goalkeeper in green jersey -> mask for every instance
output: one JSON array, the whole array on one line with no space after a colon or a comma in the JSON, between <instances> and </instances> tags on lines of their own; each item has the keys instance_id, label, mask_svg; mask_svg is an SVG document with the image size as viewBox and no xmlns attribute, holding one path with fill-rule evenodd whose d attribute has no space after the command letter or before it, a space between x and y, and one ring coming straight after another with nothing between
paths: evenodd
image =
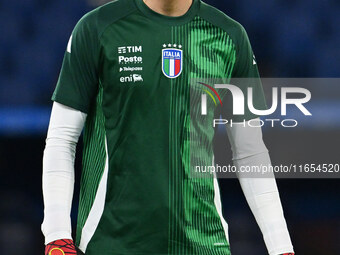
<instances>
[{"instance_id":1,"label":"goalkeeper in green jersey","mask_svg":"<svg viewBox=\"0 0 340 255\"><path fill-rule=\"evenodd\" d=\"M42 230L45 236L46 255L76 254L76 246L85 255L190 255L230 255L227 223L223 217L218 182L213 178L191 178L188 143L190 139L190 96L189 83L192 78L220 79L243 78L259 78L258 70L246 32L242 26L218 10L198 0L118 0L97 8L84 16L77 24L68 43L58 83L52 98L54 102L52 110L43 161L43 188L45 212ZM240 178L241 186L250 207L263 234L269 255L292 254L293 250L283 213L275 179ZM228 134L232 145L234 163L237 168L252 164L270 164L268 152L263 142L261 128L245 128L227 126ZM72 240L70 213L73 194L75 148L84 127L83 159L76 239ZM255 104L260 108L265 106L261 82L252 85ZM212 145L213 129L203 133L210 149ZM259 117L246 112L242 120L249 121ZM201 156L212 161L211 150Z\"/></svg>"}]
</instances>

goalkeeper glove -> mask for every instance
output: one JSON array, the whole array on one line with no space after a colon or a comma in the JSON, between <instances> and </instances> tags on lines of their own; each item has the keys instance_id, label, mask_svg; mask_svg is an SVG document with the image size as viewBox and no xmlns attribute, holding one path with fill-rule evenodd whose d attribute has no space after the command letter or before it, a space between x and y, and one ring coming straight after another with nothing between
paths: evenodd
<instances>
[{"instance_id":1,"label":"goalkeeper glove","mask_svg":"<svg viewBox=\"0 0 340 255\"><path fill-rule=\"evenodd\" d=\"M45 250L45 255L77 255L77 253L73 240L69 239L61 239L59 240L53 241L46 245Z\"/></svg>"}]
</instances>

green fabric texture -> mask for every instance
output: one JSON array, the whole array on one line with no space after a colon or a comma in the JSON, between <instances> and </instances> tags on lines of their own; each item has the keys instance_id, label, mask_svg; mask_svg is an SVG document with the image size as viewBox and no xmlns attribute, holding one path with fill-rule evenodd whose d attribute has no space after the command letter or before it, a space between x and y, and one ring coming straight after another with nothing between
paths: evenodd
<instances>
[{"instance_id":1,"label":"green fabric texture","mask_svg":"<svg viewBox=\"0 0 340 255\"><path fill-rule=\"evenodd\" d=\"M203 122L211 120L214 116L213 112L200 124L191 118L190 99L192 90L191 81L198 78L210 79L259 78L257 67L253 63L253 55L247 35L242 26L218 10L198 0L194 1L189 11L183 17L166 17L152 11L140 0L118 0L100 7L85 15L76 26L72 34L71 51L66 52L57 86L53 95L53 100L88 114L84 134L84 149L76 243L80 245L83 229L93 205L104 170L106 157L108 157L108 177L105 198L105 206L99 222L87 246L85 255L154 254L230 255L230 248L215 203L214 178L191 178L191 166L194 161L204 164L211 164L213 155L212 142L214 131L212 127L206 127ZM182 73L176 78L167 78L162 71L162 53L163 49L182 50ZM261 82L253 85L258 106L265 106ZM226 93L222 97L225 107L231 107ZM248 113L243 118L248 119L254 117ZM107 156L105 149L105 139L107 143ZM167 68L171 69L169 60Z\"/></svg>"}]
</instances>

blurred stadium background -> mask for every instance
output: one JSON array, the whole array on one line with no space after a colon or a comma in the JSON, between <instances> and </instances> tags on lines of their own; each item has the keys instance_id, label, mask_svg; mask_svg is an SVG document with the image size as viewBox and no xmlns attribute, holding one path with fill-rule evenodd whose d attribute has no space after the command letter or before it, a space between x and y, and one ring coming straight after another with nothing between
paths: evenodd
<instances>
[{"instance_id":1,"label":"blurred stadium background","mask_svg":"<svg viewBox=\"0 0 340 255\"><path fill-rule=\"evenodd\" d=\"M50 98L56 83L67 41L74 26L81 16L90 10L108 1L86 0L22 0L10 1L0 0L0 176L0 255L32 255L43 254L43 238L40 230L43 214L41 187L41 163L51 104ZM243 24L247 30L257 57L261 74L265 77L339 77L340 61L340 0L334 0L230 0L226 1L206 0ZM319 180L278 180L281 196L296 252L301 255L340 255L340 180L323 179ZM323 105L325 120L328 124L322 127L310 125L293 132L276 129L265 130L265 141L271 152L273 163L339 163L340 126L338 120L327 116L339 116L339 100L340 86L330 88L332 96L328 97L321 93L313 94L313 102L318 102ZM230 235L233 255L262 255L266 253L261 235L243 197L237 180L221 180L225 214L230 226ZM227 149L224 156L218 155L221 160L230 159L230 153ZM77 168L77 175L79 178L81 161L78 153ZM220 133L220 139L226 141L226 133ZM76 219L76 210L72 210L73 223ZM77 203L77 193L73 202Z\"/></svg>"}]
</instances>

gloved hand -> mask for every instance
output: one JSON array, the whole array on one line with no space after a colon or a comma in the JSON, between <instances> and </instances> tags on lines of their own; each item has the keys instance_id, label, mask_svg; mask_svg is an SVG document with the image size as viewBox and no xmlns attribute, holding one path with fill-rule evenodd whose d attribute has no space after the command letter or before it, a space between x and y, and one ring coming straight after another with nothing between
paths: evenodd
<instances>
[{"instance_id":1,"label":"gloved hand","mask_svg":"<svg viewBox=\"0 0 340 255\"><path fill-rule=\"evenodd\" d=\"M69 239L61 239L52 242L46 245L45 250L45 255L77 255L77 253L73 240Z\"/></svg>"}]
</instances>

